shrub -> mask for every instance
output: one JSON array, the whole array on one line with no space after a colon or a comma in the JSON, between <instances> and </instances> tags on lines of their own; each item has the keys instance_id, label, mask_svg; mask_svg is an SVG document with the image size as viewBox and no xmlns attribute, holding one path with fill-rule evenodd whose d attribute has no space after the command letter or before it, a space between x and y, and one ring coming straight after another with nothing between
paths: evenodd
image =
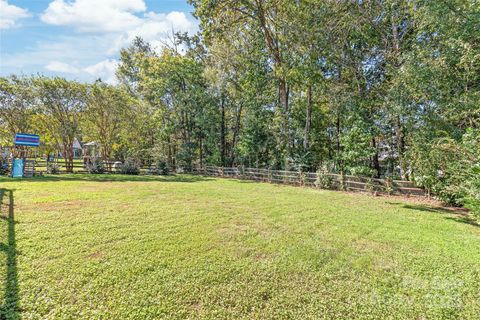
<instances>
[{"instance_id":1,"label":"shrub","mask_svg":"<svg viewBox=\"0 0 480 320\"><path fill-rule=\"evenodd\" d=\"M307 181L307 177L305 172L300 170L299 173L299 184L301 185L305 185Z\"/></svg>"},{"instance_id":2,"label":"shrub","mask_svg":"<svg viewBox=\"0 0 480 320\"><path fill-rule=\"evenodd\" d=\"M480 129L469 128L466 132L460 139L456 140L452 138L439 138L430 143L421 141L414 145L410 156L412 165L414 169L414 180L416 184L421 186L434 193L436 197L447 203L458 205L463 205L472 210L473 213L480 217Z\"/></svg>"},{"instance_id":3,"label":"shrub","mask_svg":"<svg viewBox=\"0 0 480 320\"><path fill-rule=\"evenodd\" d=\"M391 176L387 176L385 180L385 191L388 195L392 195L396 190L396 189L393 182L393 178Z\"/></svg>"},{"instance_id":4,"label":"shrub","mask_svg":"<svg viewBox=\"0 0 480 320\"><path fill-rule=\"evenodd\" d=\"M367 178L365 186L365 190L370 193L375 194L376 194L376 187L373 178L369 177L370 178Z\"/></svg>"},{"instance_id":5,"label":"shrub","mask_svg":"<svg viewBox=\"0 0 480 320\"><path fill-rule=\"evenodd\" d=\"M152 165L149 169L149 173L151 174L158 175L168 175L170 171L168 165L165 161L161 160L159 160L156 165Z\"/></svg>"},{"instance_id":6,"label":"shrub","mask_svg":"<svg viewBox=\"0 0 480 320\"><path fill-rule=\"evenodd\" d=\"M195 159L195 145L192 143L185 143L180 146L180 147L176 155L176 162L179 169L184 170L181 172L191 172L193 167L193 163Z\"/></svg>"},{"instance_id":7,"label":"shrub","mask_svg":"<svg viewBox=\"0 0 480 320\"><path fill-rule=\"evenodd\" d=\"M4 158L0 158L0 175L8 175L9 171L9 168L8 159Z\"/></svg>"},{"instance_id":8,"label":"shrub","mask_svg":"<svg viewBox=\"0 0 480 320\"><path fill-rule=\"evenodd\" d=\"M92 174L102 174L106 171L105 170L103 163L101 159L97 157L94 157L91 162L91 163L87 165L87 171Z\"/></svg>"},{"instance_id":9,"label":"shrub","mask_svg":"<svg viewBox=\"0 0 480 320\"><path fill-rule=\"evenodd\" d=\"M158 161L157 166L158 174L161 175L168 175L170 172L168 165L166 161L160 160L162 161Z\"/></svg>"},{"instance_id":10,"label":"shrub","mask_svg":"<svg viewBox=\"0 0 480 320\"><path fill-rule=\"evenodd\" d=\"M60 173L61 166L57 163L56 162L52 162L48 164L47 169L47 173L52 174L56 174Z\"/></svg>"},{"instance_id":11,"label":"shrub","mask_svg":"<svg viewBox=\"0 0 480 320\"><path fill-rule=\"evenodd\" d=\"M478 167L471 169L474 175L471 179L467 184L464 191L463 202L466 207L472 210L472 211L480 220L480 164Z\"/></svg>"},{"instance_id":12,"label":"shrub","mask_svg":"<svg viewBox=\"0 0 480 320\"><path fill-rule=\"evenodd\" d=\"M320 168L322 169L317 170L317 177L314 183L316 187L324 189L333 189L334 187L334 179L329 175L327 170L324 168Z\"/></svg>"},{"instance_id":13,"label":"shrub","mask_svg":"<svg viewBox=\"0 0 480 320\"><path fill-rule=\"evenodd\" d=\"M132 158L127 158L122 166L121 173L131 175L138 175L140 172L140 167L139 162Z\"/></svg>"}]
</instances>

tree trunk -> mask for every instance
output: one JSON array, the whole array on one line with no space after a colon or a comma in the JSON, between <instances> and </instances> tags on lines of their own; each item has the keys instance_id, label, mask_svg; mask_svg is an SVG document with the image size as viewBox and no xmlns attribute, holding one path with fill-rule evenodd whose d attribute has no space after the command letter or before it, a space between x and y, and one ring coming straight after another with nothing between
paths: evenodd
<instances>
[{"instance_id":1,"label":"tree trunk","mask_svg":"<svg viewBox=\"0 0 480 320\"><path fill-rule=\"evenodd\" d=\"M226 161L225 138L225 100L223 95L222 94L221 103L221 130L220 135L221 133L220 141L221 147L220 145L221 159L221 163L223 167L226 165Z\"/></svg>"},{"instance_id":2,"label":"tree trunk","mask_svg":"<svg viewBox=\"0 0 480 320\"><path fill-rule=\"evenodd\" d=\"M398 158L400 169L400 174L402 179L408 180L409 178L407 171L407 169L404 157L405 149L405 141L403 129L400 118L400 116L397 116L396 121L395 127L396 139Z\"/></svg>"},{"instance_id":3,"label":"tree trunk","mask_svg":"<svg viewBox=\"0 0 480 320\"><path fill-rule=\"evenodd\" d=\"M169 167L173 169L174 167L174 165L172 155L172 150L171 139L169 135L167 138L167 162Z\"/></svg>"},{"instance_id":4,"label":"tree trunk","mask_svg":"<svg viewBox=\"0 0 480 320\"><path fill-rule=\"evenodd\" d=\"M282 109L282 111L284 114L288 114L289 110L288 88L288 86L285 80L283 79L279 79L279 98Z\"/></svg>"},{"instance_id":5,"label":"tree trunk","mask_svg":"<svg viewBox=\"0 0 480 320\"><path fill-rule=\"evenodd\" d=\"M307 102L306 117L304 133L304 149L307 150L309 149L309 137L312 119L312 86L310 85L307 90Z\"/></svg>"},{"instance_id":6,"label":"tree trunk","mask_svg":"<svg viewBox=\"0 0 480 320\"><path fill-rule=\"evenodd\" d=\"M64 149L64 156L65 168L66 172L72 173L73 171L73 143L72 143L69 141L64 141L63 145Z\"/></svg>"},{"instance_id":7,"label":"tree trunk","mask_svg":"<svg viewBox=\"0 0 480 320\"><path fill-rule=\"evenodd\" d=\"M241 120L241 115L243 107L242 103L241 105L240 103L236 117L236 122L233 134L232 144L230 152L230 166L233 166L235 162L235 149L239 134L240 130Z\"/></svg>"},{"instance_id":8,"label":"tree trunk","mask_svg":"<svg viewBox=\"0 0 480 320\"><path fill-rule=\"evenodd\" d=\"M337 170L339 169L343 171L343 170L340 158L341 146L340 142L340 138L341 132L340 134L341 127L340 114L337 114L336 125L336 148L337 162L337 166L338 166Z\"/></svg>"},{"instance_id":9,"label":"tree trunk","mask_svg":"<svg viewBox=\"0 0 480 320\"><path fill-rule=\"evenodd\" d=\"M375 171L375 176L376 178L380 178L380 170L379 155L375 137L372 137L371 143L373 148L375 149L375 152L373 156L372 157L372 165L371 163L372 169L376 170Z\"/></svg>"},{"instance_id":10,"label":"tree trunk","mask_svg":"<svg viewBox=\"0 0 480 320\"><path fill-rule=\"evenodd\" d=\"M199 152L200 164L200 169L204 168L203 167L203 138L204 137L200 136L199 141L199 148L200 148Z\"/></svg>"},{"instance_id":11,"label":"tree trunk","mask_svg":"<svg viewBox=\"0 0 480 320\"><path fill-rule=\"evenodd\" d=\"M287 84L284 79L279 79L279 99L281 110L280 114L282 123L281 128L281 137L282 149L286 151L286 156L288 157L290 154L291 147L293 144L293 137L291 137L289 127L289 89ZM285 159L285 167L287 167L287 158Z\"/></svg>"}]
</instances>

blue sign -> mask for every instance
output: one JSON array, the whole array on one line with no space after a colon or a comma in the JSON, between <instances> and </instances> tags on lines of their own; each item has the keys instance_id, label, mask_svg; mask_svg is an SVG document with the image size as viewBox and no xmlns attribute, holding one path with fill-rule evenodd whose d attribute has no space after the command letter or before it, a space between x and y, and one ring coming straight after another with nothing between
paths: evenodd
<instances>
[{"instance_id":1,"label":"blue sign","mask_svg":"<svg viewBox=\"0 0 480 320\"><path fill-rule=\"evenodd\" d=\"M24 175L24 160L22 159L14 159L12 166L12 177L15 178L22 178Z\"/></svg>"},{"instance_id":2,"label":"blue sign","mask_svg":"<svg viewBox=\"0 0 480 320\"><path fill-rule=\"evenodd\" d=\"M15 142L14 142L16 146L25 146L38 147L40 144L40 139L39 135L31 134L29 134L17 133L15 137Z\"/></svg>"}]
</instances>

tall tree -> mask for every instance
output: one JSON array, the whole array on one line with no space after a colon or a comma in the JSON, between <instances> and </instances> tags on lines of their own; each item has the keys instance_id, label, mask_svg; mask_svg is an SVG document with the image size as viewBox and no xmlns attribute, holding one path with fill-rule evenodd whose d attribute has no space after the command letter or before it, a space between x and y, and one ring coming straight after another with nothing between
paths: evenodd
<instances>
[{"instance_id":1,"label":"tall tree","mask_svg":"<svg viewBox=\"0 0 480 320\"><path fill-rule=\"evenodd\" d=\"M40 118L44 121L49 121L43 126L49 130L61 148L65 163L65 168L67 172L73 172L73 159L74 155L73 148L73 143L76 136L80 134L80 118L85 108L86 103L85 86L77 82L71 81L57 77L53 78L41 77L37 77L32 79L38 101L38 111L42 113L47 117Z\"/></svg>"},{"instance_id":2,"label":"tall tree","mask_svg":"<svg viewBox=\"0 0 480 320\"><path fill-rule=\"evenodd\" d=\"M30 131L32 124L33 109L35 101L33 92L28 78L25 78L12 76L8 78L2 77L0 79L0 121L7 131L10 139L17 133L27 133Z\"/></svg>"},{"instance_id":3,"label":"tall tree","mask_svg":"<svg viewBox=\"0 0 480 320\"><path fill-rule=\"evenodd\" d=\"M86 103L86 108L84 112L84 118L86 130L84 130L84 135L91 139L99 142L103 160L111 160L114 145L119 143L119 136L126 127L126 122L130 121L133 115L132 105L135 101L125 91L120 88L109 85L97 80L93 85L89 87Z\"/></svg>"}]
</instances>

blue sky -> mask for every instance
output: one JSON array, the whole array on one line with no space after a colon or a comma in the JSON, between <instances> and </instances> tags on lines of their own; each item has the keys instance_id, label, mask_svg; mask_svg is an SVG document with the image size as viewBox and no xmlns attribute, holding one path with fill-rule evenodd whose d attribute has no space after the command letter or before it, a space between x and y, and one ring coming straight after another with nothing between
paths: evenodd
<instances>
[{"instance_id":1,"label":"blue sky","mask_svg":"<svg viewBox=\"0 0 480 320\"><path fill-rule=\"evenodd\" d=\"M0 75L17 74L34 74L57 75L81 81L92 81L99 77L111 83L115 82L114 74L120 48L128 45L135 36L141 36L159 50L164 42L168 41L171 30L194 33L198 30L198 24L191 14L192 9L185 0L0 0Z\"/></svg>"}]
</instances>

